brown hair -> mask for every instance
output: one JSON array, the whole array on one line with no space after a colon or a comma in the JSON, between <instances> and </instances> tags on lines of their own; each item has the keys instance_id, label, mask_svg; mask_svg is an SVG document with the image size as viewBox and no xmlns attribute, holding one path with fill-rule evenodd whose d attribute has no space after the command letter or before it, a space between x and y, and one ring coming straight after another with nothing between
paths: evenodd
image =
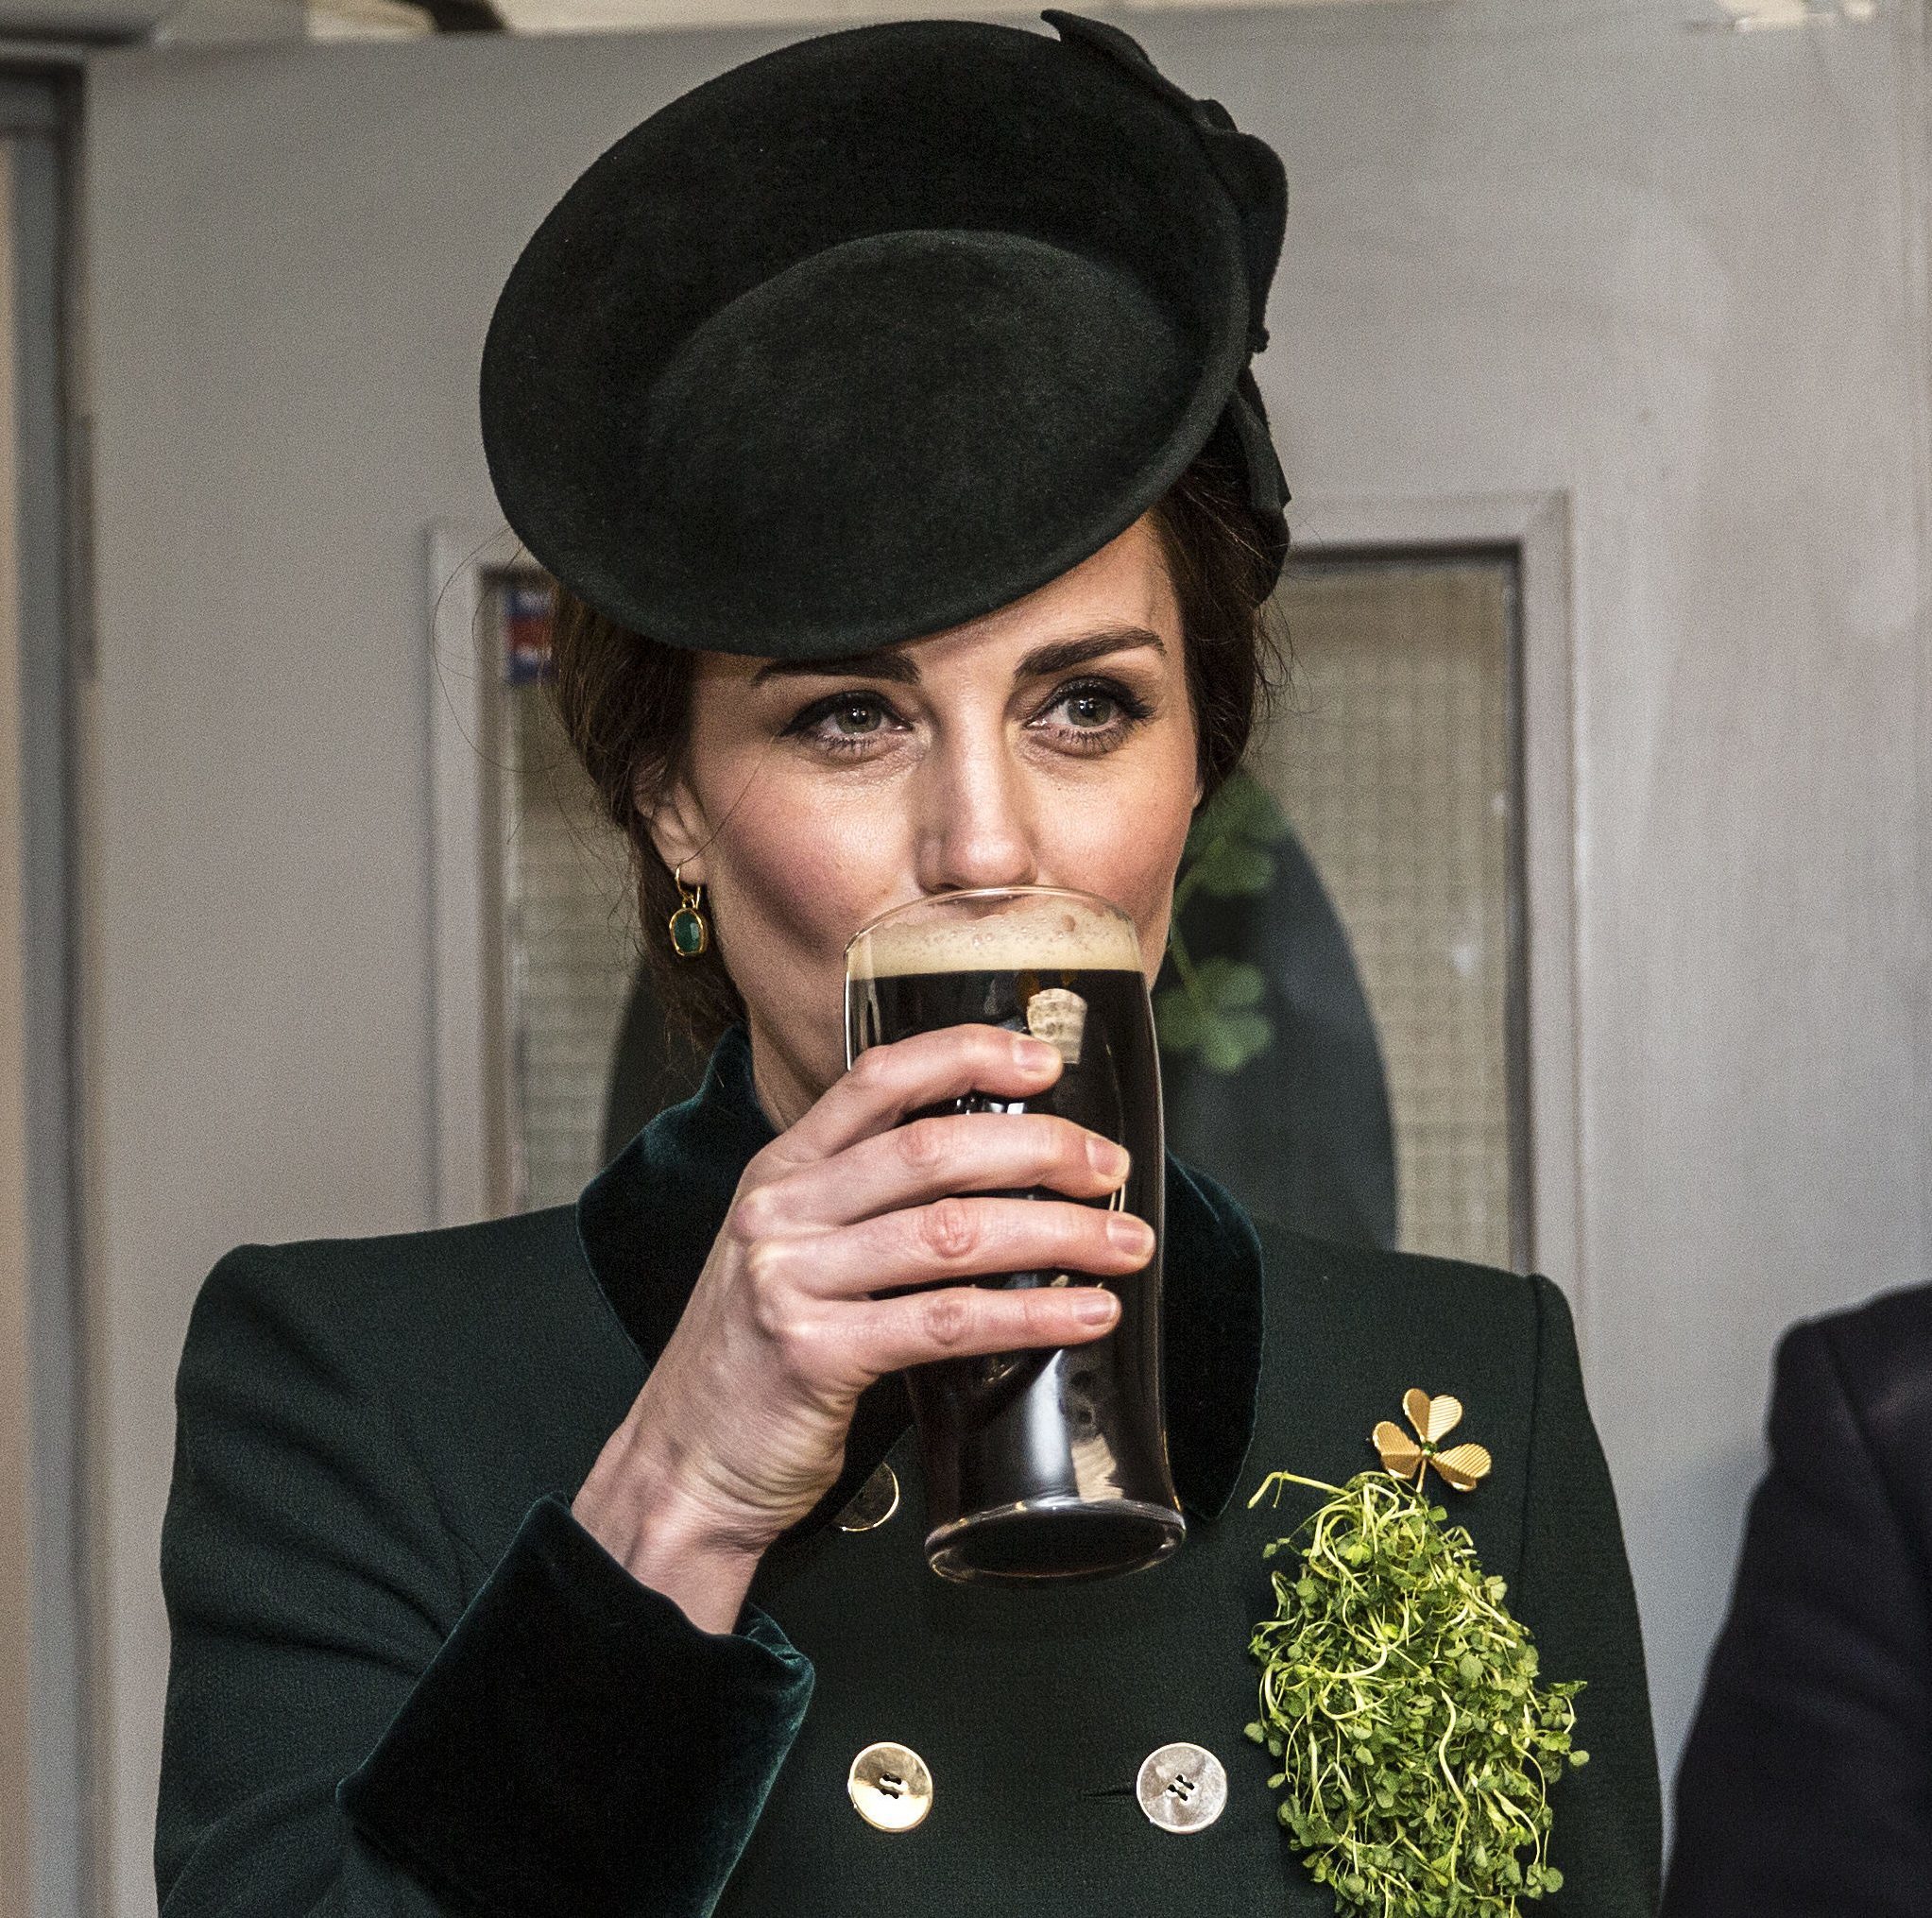
<instances>
[{"instance_id":1,"label":"brown hair","mask_svg":"<svg viewBox=\"0 0 1932 1918\"><path fill-rule=\"evenodd\" d=\"M658 1002L701 1056L745 1008L715 943L696 960L675 957L662 928L679 899L671 873L658 856L632 796L667 784L687 745L696 654L632 634L559 586L554 631L554 695L565 730L595 787L603 811L626 839L637 885L642 954ZM1282 680L1283 645L1269 602L1270 569L1235 478L1224 466L1203 454L1158 502L1151 514L1180 609L1205 803L1238 766L1258 713L1267 711Z\"/></svg>"}]
</instances>

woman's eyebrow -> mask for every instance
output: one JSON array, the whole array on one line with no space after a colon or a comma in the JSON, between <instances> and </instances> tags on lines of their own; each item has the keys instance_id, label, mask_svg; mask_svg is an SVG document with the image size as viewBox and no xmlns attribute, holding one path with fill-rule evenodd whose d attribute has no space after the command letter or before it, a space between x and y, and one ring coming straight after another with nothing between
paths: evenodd
<instances>
[{"instance_id":1,"label":"woman's eyebrow","mask_svg":"<svg viewBox=\"0 0 1932 1918\"><path fill-rule=\"evenodd\" d=\"M1167 649L1159 636L1151 629L1130 625L1104 628L1081 638L1047 644L1027 654L1019 663L1017 677L1046 676L1116 651L1144 646L1164 657Z\"/></svg>"},{"instance_id":2,"label":"woman's eyebrow","mask_svg":"<svg viewBox=\"0 0 1932 1918\"><path fill-rule=\"evenodd\" d=\"M782 676L862 676L910 684L919 680L917 666L907 650L892 647L862 653L806 659L770 659L761 666L750 683L754 689L771 678ZM1077 638L1047 643L1026 654L1018 664L1017 677L1034 677L1051 675L1115 651L1145 645L1163 657L1167 649L1159 636L1148 627L1129 625L1107 627Z\"/></svg>"},{"instance_id":3,"label":"woman's eyebrow","mask_svg":"<svg viewBox=\"0 0 1932 1918\"><path fill-rule=\"evenodd\" d=\"M760 667L750 682L753 689L777 676L808 676L816 677L851 676L881 678L898 683L916 683L919 677L917 668L907 653L895 647L862 653L840 655L803 659L772 659Z\"/></svg>"}]
</instances>

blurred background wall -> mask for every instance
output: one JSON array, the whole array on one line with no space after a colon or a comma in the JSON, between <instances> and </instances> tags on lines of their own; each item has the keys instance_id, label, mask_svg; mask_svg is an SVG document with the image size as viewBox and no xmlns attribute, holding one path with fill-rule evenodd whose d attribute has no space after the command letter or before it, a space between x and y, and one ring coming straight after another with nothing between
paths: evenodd
<instances>
[{"instance_id":1,"label":"blurred background wall","mask_svg":"<svg viewBox=\"0 0 1932 1918\"><path fill-rule=\"evenodd\" d=\"M1639 1585L1667 1774L1726 1592L1777 1330L1799 1314L1929 1276L1926 793L1932 790L1932 669L1927 666L1926 69L1922 7L1851 8L1793 30L1738 32L1695 1L1440 0L1434 4L1119 13L1164 69L1279 146L1292 184L1288 243L1259 369L1306 541L1442 542L1445 531L1539 527L1536 633L1562 694L1524 749L1549 776L1531 952L1562 956L1530 1009L1536 1161L1564 1190L1533 1257L1571 1292ZM167 1646L155 1558L173 1442L172 1377L196 1285L237 1242L419 1227L438 1212L435 705L452 695L433 652L432 531L498 526L475 434L474 369L493 295L523 238L588 159L655 106L802 26L571 38L444 37L374 45L139 46L85 64L82 386L93 615L78 699L80 1197L89 1697L92 1825L93 1910L151 1913L151 1819Z\"/></svg>"}]
</instances>

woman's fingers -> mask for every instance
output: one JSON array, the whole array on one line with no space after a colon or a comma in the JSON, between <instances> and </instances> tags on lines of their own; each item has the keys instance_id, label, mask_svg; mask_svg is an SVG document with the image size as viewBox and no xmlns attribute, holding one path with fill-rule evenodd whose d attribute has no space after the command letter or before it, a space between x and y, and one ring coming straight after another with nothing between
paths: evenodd
<instances>
[{"instance_id":1,"label":"woman's fingers","mask_svg":"<svg viewBox=\"0 0 1932 1918\"><path fill-rule=\"evenodd\" d=\"M897 1125L910 1111L972 1091L1016 1099L1035 1096L1058 1077L1062 1063L1054 1048L1043 1041L991 1025L968 1024L939 1029L870 1049L816 1100L809 1111L752 1160L761 1176L780 1176L842 1151L858 1140Z\"/></svg>"},{"instance_id":2,"label":"woman's fingers","mask_svg":"<svg viewBox=\"0 0 1932 1918\"><path fill-rule=\"evenodd\" d=\"M1102 1197L1124 1183L1130 1155L1109 1139L1053 1114L967 1114L920 1118L858 1141L830 1158L804 1166L780 1179L753 1187L739 1202L747 1213L740 1227L753 1232L837 1225L957 1192L1045 1187L1075 1198Z\"/></svg>"},{"instance_id":3,"label":"woman's fingers","mask_svg":"<svg viewBox=\"0 0 1932 1918\"><path fill-rule=\"evenodd\" d=\"M935 1361L1086 1343L1108 1332L1119 1319L1120 1302L1110 1292L1095 1287L1000 1290L976 1287L950 1287L844 1309L831 1318L840 1337L843 1357L858 1365L868 1378Z\"/></svg>"},{"instance_id":4,"label":"woman's fingers","mask_svg":"<svg viewBox=\"0 0 1932 1918\"><path fill-rule=\"evenodd\" d=\"M834 1229L768 1238L747 1252L747 1267L755 1286L829 1297L856 1297L906 1286L924 1286L1012 1272L1068 1271L1120 1277L1147 1264L1154 1242L1151 1226L1134 1215L1061 1201L947 1195L927 1206L905 1207Z\"/></svg>"}]
</instances>

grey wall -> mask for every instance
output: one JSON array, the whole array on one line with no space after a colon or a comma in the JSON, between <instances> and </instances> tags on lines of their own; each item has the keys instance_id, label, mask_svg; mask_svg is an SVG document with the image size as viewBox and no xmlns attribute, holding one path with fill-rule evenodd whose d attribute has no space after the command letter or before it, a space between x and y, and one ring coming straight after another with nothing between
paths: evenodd
<instances>
[{"instance_id":1,"label":"grey wall","mask_svg":"<svg viewBox=\"0 0 1932 1918\"><path fill-rule=\"evenodd\" d=\"M1775 1329L1798 1313L1931 1273L1926 1257L1926 886L1920 830L1927 781L1922 130L1925 103L1916 6L1866 28L1732 36L1684 31L1685 7L1578 8L1470 5L1131 19L1162 64L1277 141L1294 182L1291 231L1263 377L1292 484L1305 499L1566 492L1573 516L1582 1276L1589 1374L1638 1569L1666 1757L1678 1744L1728 1575ZM583 163L654 104L784 34L110 55L93 66L89 152L100 659L91 696L88 1015L92 1270L111 1910L151 1910L148 1854L166 1637L153 1567L172 1438L171 1378L196 1283L234 1242L426 1224L431 1176L425 524L492 512L472 421L472 375L491 297L521 237Z\"/></svg>"}]
</instances>

